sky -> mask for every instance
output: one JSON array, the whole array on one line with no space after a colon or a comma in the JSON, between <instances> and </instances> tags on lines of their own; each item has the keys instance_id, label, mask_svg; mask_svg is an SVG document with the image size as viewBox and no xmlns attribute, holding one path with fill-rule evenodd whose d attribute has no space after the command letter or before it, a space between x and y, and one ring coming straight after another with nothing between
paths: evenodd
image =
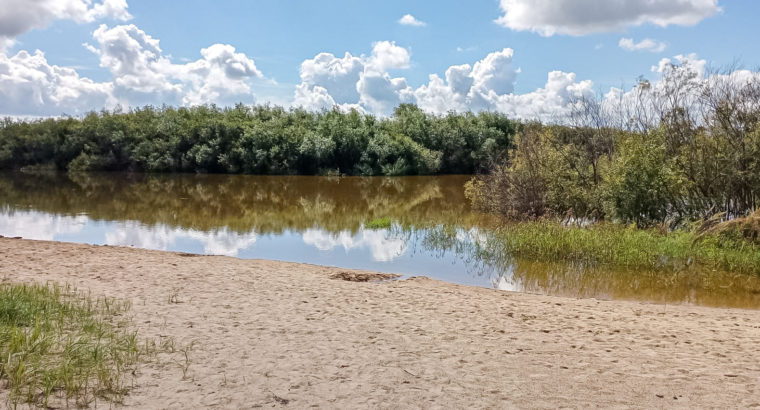
<instances>
[{"instance_id":1,"label":"sky","mask_svg":"<svg viewBox=\"0 0 760 410\"><path fill-rule=\"evenodd\" d=\"M271 104L317 110L340 108L387 116L399 103L413 103L430 112L441 114L450 111L499 111L518 118L543 118L561 112L576 96L611 95L610 90L630 90L642 76L656 83L667 63L692 65L704 76L705 67L721 67L738 61L742 67L753 71L760 66L760 30L755 22L760 14L760 2L744 0L506 0L456 1L258 0L179 1L159 0L0 0L0 116L26 117L81 115L92 110L136 107L144 105Z\"/></svg>"}]
</instances>

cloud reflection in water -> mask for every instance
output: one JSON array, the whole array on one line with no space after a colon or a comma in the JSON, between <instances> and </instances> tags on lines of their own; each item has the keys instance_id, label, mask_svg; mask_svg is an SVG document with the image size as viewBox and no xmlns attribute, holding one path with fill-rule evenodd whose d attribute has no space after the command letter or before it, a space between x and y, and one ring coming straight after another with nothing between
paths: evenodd
<instances>
[{"instance_id":1,"label":"cloud reflection in water","mask_svg":"<svg viewBox=\"0 0 760 410\"><path fill-rule=\"evenodd\" d=\"M0 233L12 236L21 236L27 239L44 240L53 240L57 234L72 234L81 232L85 224L90 219L84 215L72 216L56 215L35 211L20 211L12 210L0 213Z\"/></svg>"},{"instance_id":2,"label":"cloud reflection in water","mask_svg":"<svg viewBox=\"0 0 760 410\"><path fill-rule=\"evenodd\" d=\"M321 251L330 251L337 247L343 247L347 253L354 249L359 249L368 248L374 261L383 262L389 262L403 255L407 249L407 245L406 240L398 237L393 237L389 229L371 230L361 228L357 234L353 235L348 230L342 231L337 234L333 234L321 229L312 228L304 231L302 237L305 244L314 246Z\"/></svg>"},{"instance_id":3,"label":"cloud reflection in water","mask_svg":"<svg viewBox=\"0 0 760 410\"><path fill-rule=\"evenodd\" d=\"M160 224L149 226L133 221L117 222L113 231L107 232L105 243L109 245L124 246L131 246L148 249L165 250L176 244L178 240L187 239L198 241L202 244L204 253L208 254L230 256L237 256L240 251L248 248L256 243L257 237L255 232L241 234L230 230L226 227L207 232L191 229L174 228L169 226Z\"/></svg>"}]
</instances>

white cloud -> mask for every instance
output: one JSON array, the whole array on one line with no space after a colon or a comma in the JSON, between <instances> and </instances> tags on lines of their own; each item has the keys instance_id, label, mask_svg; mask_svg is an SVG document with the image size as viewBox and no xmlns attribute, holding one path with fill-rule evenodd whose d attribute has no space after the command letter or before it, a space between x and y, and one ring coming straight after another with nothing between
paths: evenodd
<instances>
[{"instance_id":1,"label":"white cloud","mask_svg":"<svg viewBox=\"0 0 760 410\"><path fill-rule=\"evenodd\" d=\"M444 80L436 74L430 74L428 84L424 84L415 89L408 85L405 78L392 76L387 70L405 68L410 65L409 51L390 42L379 42L374 44L372 54L368 57L363 56L355 57L348 53L342 59L325 53L303 62L301 71L302 83L297 86L293 105L318 110L338 106L343 109L359 107L365 111L387 116L399 103L415 103L425 111L441 114L451 111L484 110L500 111L519 118L553 120L567 113L573 101L581 97L593 95L593 83L589 81L577 82L574 73L550 72L545 86L527 94L514 94L514 85L520 70L513 66L514 51L509 48L490 53L476 63L451 66L446 71Z\"/></svg>"},{"instance_id":2,"label":"white cloud","mask_svg":"<svg viewBox=\"0 0 760 410\"><path fill-rule=\"evenodd\" d=\"M632 38L621 38L618 45L621 48L628 51L647 51L655 53L659 53L664 51L668 46L663 42L657 41L652 39L646 38L639 42L635 42Z\"/></svg>"},{"instance_id":3,"label":"white cloud","mask_svg":"<svg viewBox=\"0 0 760 410\"><path fill-rule=\"evenodd\" d=\"M575 73L568 73L560 71L553 71L548 74L546 85L530 93L519 94L491 95L488 101L492 109L506 114L514 118L535 119L551 122L561 121L569 112L574 102L581 98L589 98L594 95L593 82L589 80L577 82Z\"/></svg>"},{"instance_id":4,"label":"white cloud","mask_svg":"<svg viewBox=\"0 0 760 410\"><path fill-rule=\"evenodd\" d=\"M95 45L84 44L87 49L99 56L101 65L113 75L113 81L97 82L80 76L75 69L49 64L41 50L31 54L24 50L11 57L0 51L0 113L8 115L45 116L66 114L80 114L87 111L114 107L117 103L127 107L147 104L194 105L210 103L229 105L239 102L254 103L254 97L251 87L252 80L264 78L254 61L228 44L215 44L200 50L201 58L182 64L175 64L162 51L159 41L132 24L112 27L101 25L92 33ZM120 2L107 1L90 10L94 14L105 13Z\"/></svg>"},{"instance_id":5,"label":"white cloud","mask_svg":"<svg viewBox=\"0 0 760 410\"><path fill-rule=\"evenodd\" d=\"M307 94L307 90L317 86L322 89L338 104L353 102L358 102L359 96L356 86L365 65L365 59L361 57L356 57L347 52L343 58L338 58L329 53L320 53L312 59L305 60L301 65L300 74L302 82L302 94Z\"/></svg>"},{"instance_id":6,"label":"white cloud","mask_svg":"<svg viewBox=\"0 0 760 410\"><path fill-rule=\"evenodd\" d=\"M16 37L36 28L44 28L56 19L69 19L79 23L86 23L105 18L110 18L123 21L129 20L132 16L128 13L126 0L104 0L93 5L91 0L4 0L0 10L0 51L4 50L13 43Z\"/></svg>"},{"instance_id":7,"label":"white cloud","mask_svg":"<svg viewBox=\"0 0 760 410\"><path fill-rule=\"evenodd\" d=\"M100 48L85 44L88 49L100 57L100 66L106 68L112 73L117 91L122 97L129 97L124 94L141 93L148 95L157 94L160 98L173 103L182 91L182 85L176 82L171 81L169 74L171 63L163 54L158 41L134 25L122 25L111 28L105 25L100 25L93 33L93 38L98 44Z\"/></svg>"},{"instance_id":8,"label":"white cloud","mask_svg":"<svg viewBox=\"0 0 760 410\"><path fill-rule=\"evenodd\" d=\"M472 76L474 80L472 87L478 92L487 93L493 92L497 94L505 94L512 93L515 79L518 72L513 69L512 62L514 51L510 48L506 48L500 51L489 53L485 58L475 63L472 70Z\"/></svg>"},{"instance_id":9,"label":"white cloud","mask_svg":"<svg viewBox=\"0 0 760 410\"><path fill-rule=\"evenodd\" d=\"M431 75L429 84L420 87L414 91L417 104L425 110L437 113L442 113L453 110L484 110L493 109L493 100L499 95L509 94L513 92L516 76L519 71L514 69L512 62L514 51L508 47L500 51L490 53L482 60L475 62L473 66L467 64L452 66L448 68L445 74L446 83L436 75Z\"/></svg>"},{"instance_id":10,"label":"white cloud","mask_svg":"<svg viewBox=\"0 0 760 410\"><path fill-rule=\"evenodd\" d=\"M324 87L316 85L310 86L305 83L303 83L296 86L294 100L292 105L298 107L306 107L309 109L319 111L328 110L337 105L333 98Z\"/></svg>"},{"instance_id":11,"label":"white cloud","mask_svg":"<svg viewBox=\"0 0 760 410\"><path fill-rule=\"evenodd\" d=\"M183 104L190 105L204 104L210 102L215 102L223 104L233 104L240 101L253 102L253 96L248 80L254 78L262 78L262 74L257 68L254 61L242 53L237 53L233 45L215 44L201 50L202 59L184 65L174 66L179 72L176 76L181 80L187 82L191 85L191 90L183 97Z\"/></svg>"},{"instance_id":12,"label":"white cloud","mask_svg":"<svg viewBox=\"0 0 760 410\"><path fill-rule=\"evenodd\" d=\"M400 19L399 19L398 23L402 25L418 27L424 27L428 24L424 22L419 20L412 15L410 14L406 14Z\"/></svg>"},{"instance_id":13,"label":"white cloud","mask_svg":"<svg viewBox=\"0 0 760 410\"><path fill-rule=\"evenodd\" d=\"M215 44L201 50L202 59L182 64L173 64L168 56L164 56L158 41L134 25L122 25L111 28L102 25L92 33L98 47L87 44L86 48L100 56L100 65L113 73L116 95L127 104L145 104L159 101L163 103L193 105L209 103L230 104L241 101L252 103L253 97L248 80L262 77L253 60L238 52L231 45Z\"/></svg>"},{"instance_id":14,"label":"white cloud","mask_svg":"<svg viewBox=\"0 0 760 410\"><path fill-rule=\"evenodd\" d=\"M411 89L408 86L404 78L393 78L387 73L370 72L363 73L357 85L357 89L360 94L359 104L369 109L369 111L383 115L392 112L393 109L403 102L413 102L410 98Z\"/></svg>"},{"instance_id":15,"label":"white cloud","mask_svg":"<svg viewBox=\"0 0 760 410\"><path fill-rule=\"evenodd\" d=\"M380 114L386 114L401 102L407 101L411 90L407 85L405 79L400 77L394 78L386 71L393 69L405 69L410 67L410 54L408 50L389 41L374 42L370 56L355 56L347 52L341 59L330 53L320 53L313 58L305 60L301 65L301 84L296 87L293 105L309 109L320 110L337 106L343 109L358 108L361 112L365 109Z\"/></svg>"},{"instance_id":16,"label":"white cloud","mask_svg":"<svg viewBox=\"0 0 760 410\"><path fill-rule=\"evenodd\" d=\"M530 119L555 120L566 114L575 100L581 97L593 95L593 83L589 81L577 82L575 74L557 71L549 72L545 86L529 93L521 94L514 94L514 86L519 70L514 68L512 62L514 51L508 48L503 50L491 53L471 66L467 64L450 67L446 72L446 82L436 75L431 75L429 83L414 90L414 96L417 104L426 111L441 114L452 110L457 111L472 110L477 111L488 110L502 112L516 118Z\"/></svg>"},{"instance_id":17,"label":"white cloud","mask_svg":"<svg viewBox=\"0 0 760 410\"><path fill-rule=\"evenodd\" d=\"M92 110L114 105L115 101L112 95L114 85L110 82L100 83L82 77L73 69L49 64L43 52L37 50L33 55L23 50L10 57L0 52L0 113L8 115L54 116L64 114L79 114Z\"/></svg>"},{"instance_id":18,"label":"white cloud","mask_svg":"<svg viewBox=\"0 0 760 410\"><path fill-rule=\"evenodd\" d=\"M436 74L429 75L429 84L421 86L414 91L414 96L419 107L426 111L440 114L452 111L466 111L468 108L466 93L457 92L450 79L447 84ZM472 81L468 71L463 77ZM447 70L447 78L451 69ZM469 64L462 67L469 68ZM466 90L469 90L469 85Z\"/></svg>"},{"instance_id":19,"label":"white cloud","mask_svg":"<svg viewBox=\"0 0 760 410\"><path fill-rule=\"evenodd\" d=\"M497 24L519 31L532 31L544 36L550 36L557 34L580 36L593 33L621 31L628 27L652 24L662 27L673 25L691 26L721 11L717 0L619 0L615 1L605 0L501 0L499 5L505 14L496 20Z\"/></svg>"},{"instance_id":20,"label":"white cloud","mask_svg":"<svg viewBox=\"0 0 760 410\"><path fill-rule=\"evenodd\" d=\"M692 53L687 55L676 55L674 59L666 58L661 59L656 66L651 66L651 71L661 74L665 74L669 70L676 65L685 67L689 71L693 72L697 77L701 78L705 76L707 64L707 61L699 58L696 54Z\"/></svg>"},{"instance_id":21,"label":"white cloud","mask_svg":"<svg viewBox=\"0 0 760 410\"><path fill-rule=\"evenodd\" d=\"M395 50L386 53L381 50L392 50L393 43L376 43L372 55L355 57L348 53L341 59L329 54L321 54L302 65L302 83L296 87L294 105L314 109L326 109L336 106L343 109L355 108L378 115L388 115L399 103L414 103L427 112L442 114L452 111L493 111L503 113L512 118L550 122L565 122L573 109L581 100L592 100L597 97L593 81L578 79L574 72L550 71L543 86L527 93L515 93L515 84L520 70L513 65L514 51L508 48L490 53L475 63L450 66L442 77L437 74L430 74L427 83L413 89L404 77L393 77L387 69L407 67L410 63L406 53ZM683 74L692 76L696 86L705 79L706 61L692 54L663 59L651 69L665 78L668 71L681 66ZM630 102L637 88L627 91L613 88L602 98L605 109L613 109L624 100ZM670 85L660 80L652 84L653 91L663 93ZM749 77L751 72L734 76L738 79ZM342 99L338 100L331 90L337 90ZM401 58L388 57L398 54Z\"/></svg>"},{"instance_id":22,"label":"white cloud","mask_svg":"<svg viewBox=\"0 0 760 410\"><path fill-rule=\"evenodd\" d=\"M373 44L372 54L367 62L366 67L369 71L379 72L383 72L389 69L407 69L410 65L410 54L407 49L396 45L395 42L385 41L380 41Z\"/></svg>"},{"instance_id":23,"label":"white cloud","mask_svg":"<svg viewBox=\"0 0 760 410\"><path fill-rule=\"evenodd\" d=\"M112 18L117 20L126 21L131 19L132 17L127 11L128 6L126 0L104 0L102 3L96 4L87 12L87 21L92 21L104 18Z\"/></svg>"}]
</instances>

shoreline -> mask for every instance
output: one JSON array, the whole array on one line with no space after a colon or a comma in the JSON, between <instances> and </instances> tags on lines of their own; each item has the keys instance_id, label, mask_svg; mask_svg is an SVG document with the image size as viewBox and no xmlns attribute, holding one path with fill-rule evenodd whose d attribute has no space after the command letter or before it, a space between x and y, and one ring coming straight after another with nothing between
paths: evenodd
<instances>
[{"instance_id":1,"label":"shoreline","mask_svg":"<svg viewBox=\"0 0 760 410\"><path fill-rule=\"evenodd\" d=\"M141 337L172 336L180 346L192 344L186 375L179 366L144 366L124 404L138 408L311 406L348 408L449 407L555 407L624 406L741 407L760 406L759 311L545 296L453 284L423 277L377 282L353 282L329 277L372 277L373 272L285 262L198 255L120 247L0 238L0 276L14 282L53 281L132 302L132 312Z\"/></svg>"}]
</instances>

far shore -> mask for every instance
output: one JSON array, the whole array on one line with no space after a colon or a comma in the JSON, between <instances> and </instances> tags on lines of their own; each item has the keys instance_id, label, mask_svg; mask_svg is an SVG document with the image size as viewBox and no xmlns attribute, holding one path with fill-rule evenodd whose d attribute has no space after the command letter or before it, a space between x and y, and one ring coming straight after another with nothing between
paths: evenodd
<instances>
[{"instance_id":1,"label":"far shore","mask_svg":"<svg viewBox=\"0 0 760 410\"><path fill-rule=\"evenodd\" d=\"M539 296L451 284L422 277L381 281L384 274L303 264L55 242L0 238L0 278L5 281L71 284L81 290L131 301L134 321L142 338L172 337L179 346L190 346L187 362L174 365L145 365L137 375L135 389L126 397L125 406L141 408L253 408L258 407L393 408L720 407L760 407L760 311Z\"/></svg>"}]
</instances>

